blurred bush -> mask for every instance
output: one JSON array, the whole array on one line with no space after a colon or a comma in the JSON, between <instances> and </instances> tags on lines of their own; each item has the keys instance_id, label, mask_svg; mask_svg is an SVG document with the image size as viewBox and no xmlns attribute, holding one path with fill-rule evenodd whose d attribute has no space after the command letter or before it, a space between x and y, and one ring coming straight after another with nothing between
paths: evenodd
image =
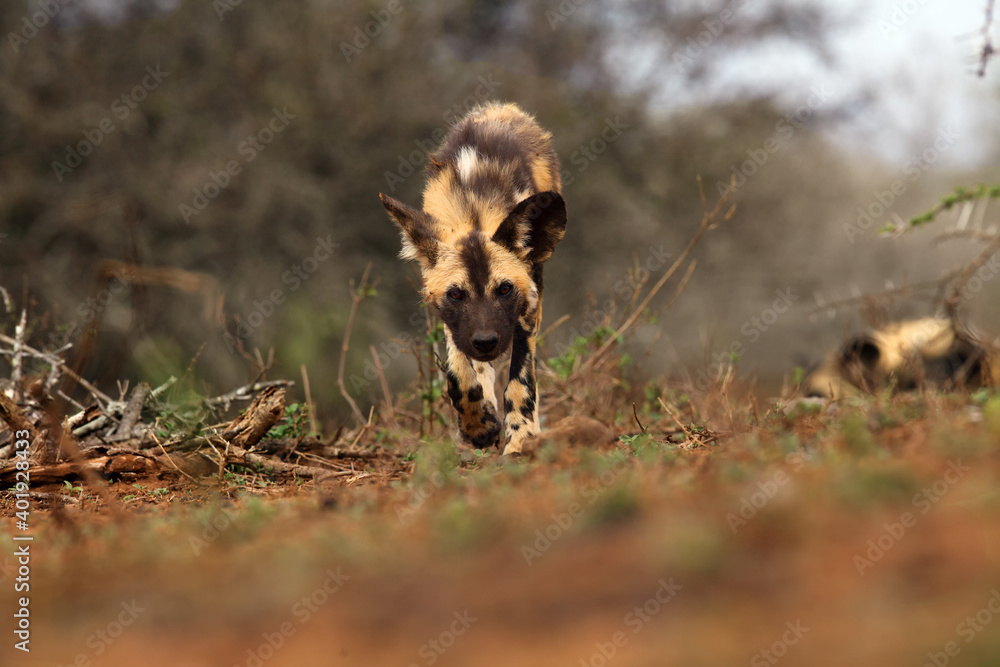
<instances>
[{"instance_id":1,"label":"blurred bush","mask_svg":"<svg viewBox=\"0 0 1000 667\"><path fill-rule=\"evenodd\" d=\"M844 110L816 105L805 122L791 127L774 91L733 91L695 109L665 113L664 97L673 90L712 91L720 62L773 41L822 55L830 26L817 5L775 1L718 28L721 4L595 1L548 3L447 0L433 3L301 0L279 3L130 2L68 5L46 20L40 4L13 0L0 8L7 52L0 62L0 195L0 282L31 309L34 344L51 347L72 340L85 373L106 384L123 377L155 380L189 370L211 392L251 379L258 369L245 357L277 351L271 375L298 378L300 364L308 364L315 398L326 414L343 410L333 383L350 299L347 282L373 261L380 296L363 304L352 346L347 375L362 376L370 344L381 345L423 326L411 269L395 259L399 242L376 197L381 190L418 205L425 156L456 118L475 103L489 99L516 100L553 132L563 163L571 221L568 235L547 270L547 320L614 299L633 257L679 252L701 215L696 178L703 175L707 196L775 136L782 144L736 194L741 213L699 250L701 265L678 311L664 327L679 350L705 350L696 322L740 338L740 323L792 282L806 295L818 280L806 268L838 259L833 250L821 260L811 256L816 247L842 237L841 225L879 165L862 165L827 142L819 130ZM180 269L195 282L108 279L106 261ZM412 365L401 361L386 368L391 381L401 384L413 377ZM220 312L204 308L213 279L225 299ZM692 49L696 42L709 29L710 45ZM364 397L377 395L373 384L358 389ZM655 361L663 368L669 352L664 346Z\"/></svg>"}]
</instances>

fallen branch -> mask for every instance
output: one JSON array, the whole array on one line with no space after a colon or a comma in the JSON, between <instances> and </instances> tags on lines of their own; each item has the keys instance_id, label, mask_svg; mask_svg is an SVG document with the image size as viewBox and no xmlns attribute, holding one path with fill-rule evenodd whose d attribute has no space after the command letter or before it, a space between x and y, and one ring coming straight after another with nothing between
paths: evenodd
<instances>
[{"instance_id":1,"label":"fallen branch","mask_svg":"<svg viewBox=\"0 0 1000 667\"><path fill-rule=\"evenodd\" d=\"M85 478L91 485L94 475L107 477L127 473L148 474L158 470L159 466L155 459L130 452L73 462L68 462L30 467L27 472L33 484L60 483L68 479ZM14 484L17 470L13 467L0 471L0 484Z\"/></svg>"},{"instance_id":2,"label":"fallen branch","mask_svg":"<svg viewBox=\"0 0 1000 667\"><path fill-rule=\"evenodd\" d=\"M114 401L70 368L60 359L52 354L40 351L26 344L21 344L21 349L31 355L41 359L52 365L56 366L73 380L85 389L100 403L108 404ZM0 333L0 341L12 346L17 346L17 341L4 334Z\"/></svg>"},{"instance_id":3,"label":"fallen branch","mask_svg":"<svg viewBox=\"0 0 1000 667\"><path fill-rule=\"evenodd\" d=\"M28 491L29 498L41 500L60 501L66 504L71 504L76 505L80 502L77 498L64 494L32 491ZM5 491L10 497L14 497L14 493L9 491Z\"/></svg>"},{"instance_id":4,"label":"fallen branch","mask_svg":"<svg viewBox=\"0 0 1000 667\"><path fill-rule=\"evenodd\" d=\"M382 455L377 452L359 451L348 449L332 448L322 450L322 458L326 459L343 458L370 459L376 459Z\"/></svg>"},{"instance_id":5,"label":"fallen branch","mask_svg":"<svg viewBox=\"0 0 1000 667\"><path fill-rule=\"evenodd\" d=\"M244 414L234 420L229 428L222 435L224 440L236 447L247 448L253 447L281 418L284 414L285 406L285 392L283 388L271 386L260 393Z\"/></svg>"},{"instance_id":6,"label":"fallen branch","mask_svg":"<svg viewBox=\"0 0 1000 667\"><path fill-rule=\"evenodd\" d=\"M222 405L223 409L228 410L232 402L239 400L248 400L252 398L259 392L276 387L289 387L294 386L295 382L287 380L274 380L276 381L256 382L245 385L225 394L213 398L205 399L205 403L210 406Z\"/></svg>"},{"instance_id":7,"label":"fallen branch","mask_svg":"<svg viewBox=\"0 0 1000 667\"><path fill-rule=\"evenodd\" d=\"M140 383L133 391L123 410L121 420L118 426L108 439L114 442L120 442L132 439L133 435L133 429L139 421L144 403L151 392L150 386L145 383Z\"/></svg>"},{"instance_id":8,"label":"fallen branch","mask_svg":"<svg viewBox=\"0 0 1000 667\"><path fill-rule=\"evenodd\" d=\"M226 463L235 462L241 462L264 468L268 468L278 473L290 473L302 477L310 478L319 481L326 478L356 474L356 471L333 471L321 468L278 461L250 452L236 445L230 445L226 457Z\"/></svg>"}]
</instances>

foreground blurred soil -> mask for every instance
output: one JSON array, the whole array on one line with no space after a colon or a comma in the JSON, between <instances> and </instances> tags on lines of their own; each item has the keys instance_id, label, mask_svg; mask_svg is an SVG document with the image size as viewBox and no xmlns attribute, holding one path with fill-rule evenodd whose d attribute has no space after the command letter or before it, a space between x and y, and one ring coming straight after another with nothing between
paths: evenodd
<instances>
[{"instance_id":1,"label":"foreground blurred soil","mask_svg":"<svg viewBox=\"0 0 1000 667\"><path fill-rule=\"evenodd\" d=\"M413 457L373 458L368 469L320 484L274 480L220 486L167 475L109 484L117 510L88 489L40 488L36 491L71 495L83 501L64 507L56 500L32 499L30 583L31 653L14 651L11 631L17 547L13 499L4 495L2 665L289 665L623 665L1000 665L1000 513L1000 400L995 396L929 396L868 400L830 411L822 407L733 418L732 429L705 444L677 443L651 432L598 447L543 446L532 458L509 462L471 452L460 459L450 443L424 444Z\"/></svg>"}]
</instances>

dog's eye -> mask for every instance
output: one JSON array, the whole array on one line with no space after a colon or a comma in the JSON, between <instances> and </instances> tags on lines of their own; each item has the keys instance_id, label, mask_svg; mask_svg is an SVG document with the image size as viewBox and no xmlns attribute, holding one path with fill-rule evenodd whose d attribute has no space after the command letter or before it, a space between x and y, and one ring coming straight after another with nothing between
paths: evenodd
<instances>
[{"instance_id":1,"label":"dog's eye","mask_svg":"<svg viewBox=\"0 0 1000 667\"><path fill-rule=\"evenodd\" d=\"M457 288L451 288L447 293L448 298L454 301L459 301L463 299L464 294L462 290Z\"/></svg>"},{"instance_id":2,"label":"dog's eye","mask_svg":"<svg viewBox=\"0 0 1000 667\"><path fill-rule=\"evenodd\" d=\"M502 296L506 296L506 295L510 294L513 288L512 284L508 282L503 282L497 289L497 293Z\"/></svg>"}]
</instances>

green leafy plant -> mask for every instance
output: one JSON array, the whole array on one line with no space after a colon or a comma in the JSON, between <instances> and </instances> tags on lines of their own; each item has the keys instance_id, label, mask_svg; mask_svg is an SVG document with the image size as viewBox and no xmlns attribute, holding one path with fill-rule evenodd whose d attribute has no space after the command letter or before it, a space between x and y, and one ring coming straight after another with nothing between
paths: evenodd
<instances>
[{"instance_id":1,"label":"green leafy plant","mask_svg":"<svg viewBox=\"0 0 1000 667\"><path fill-rule=\"evenodd\" d=\"M304 437L308 434L309 426L309 417L308 406L300 403L292 403L286 407L282 420L277 424L271 428L267 435L268 438L281 440L286 439L299 439Z\"/></svg>"},{"instance_id":2,"label":"green leafy plant","mask_svg":"<svg viewBox=\"0 0 1000 667\"><path fill-rule=\"evenodd\" d=\"M911 219L910 226L917 227L932 222L938 214L953 207L957 204L980 199L1000 199L1000 185L990 185L980 184L973 188L958 187L952 194L946 196L932 209Z\"/></svg>"},{"instance_id":3,"label":"green leafy plant","mask_svg":"<svg viewBox=\"0 0 1000 667\"><path fill-rule=\"evenodd\" d=\"M156 499L170 493L170 489L166 488L149 489L146 485L135 483L131 485L136 489L152 499ZM134 496L127 496L123 499L125 500L136 497Z\"/></svg>"},{"instance_id":4,"label":"green leafy plant","mask_svg":"<svg viewBox=\"0 0 1000 667\"><path fill-rule=\"evenodd\" d=\"M69 495L76 493L82 497L84 489L80 486L75 486L68 480L64 480L63 485L63 490Z\"/></svg>"},{"instance_id":5,"label":"green leafy plant","mask_svg":"<svg viewBox=\"0 0 1000 667\"><path fill-rule=\"evenodd\" d=\"M582 359L591 351L599 347L616 333L612 328L605 326L598 326L589 336L576 336L567 348L559 356L548 359L548 364L557 374L560 380L567 380ZM624 363L630 363L630 359Z\"/></svg>"},{"instance_id":6,"label":"green leafy plant","mask_svg":"<svg viewBox=\"0 0 1000 667\"><path fill-rule=\"evenodd\" d=\"M633 456L637 455L640 449L649 444L656 442L654 437L647 433L638 433L640 434L628 435L623 435L619 436L619 440L631 450Z\"/></svg>"}]
</instances>

